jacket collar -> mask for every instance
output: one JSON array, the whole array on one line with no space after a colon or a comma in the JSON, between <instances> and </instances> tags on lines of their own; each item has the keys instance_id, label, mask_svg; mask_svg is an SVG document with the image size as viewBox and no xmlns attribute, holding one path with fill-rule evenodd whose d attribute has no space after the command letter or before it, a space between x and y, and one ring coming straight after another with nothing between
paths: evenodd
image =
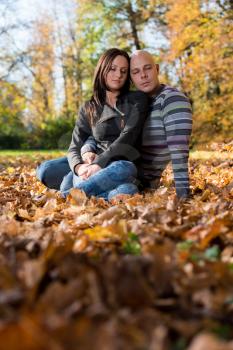
<instances>
[{"instance_id":1,"label":"jacket collar","mask_svg":"<svg viewBox=\"0 0 233 350\"><path fill-rule=\"evenodd\" d=\"M111 106L107 104L105 104L103 108L102 112L99 119L96 124L102 123L104 121L114 118L119 117L119 112Z\"/></svg>"}]
</instances>

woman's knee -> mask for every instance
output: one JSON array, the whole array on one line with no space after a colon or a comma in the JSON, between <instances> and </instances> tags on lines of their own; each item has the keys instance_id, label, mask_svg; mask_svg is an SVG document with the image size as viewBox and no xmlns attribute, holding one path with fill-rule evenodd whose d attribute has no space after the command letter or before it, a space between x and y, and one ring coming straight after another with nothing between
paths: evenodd
<instances>
[{"instance_id":1,"label":"woman's knee","mask_svg":"<svg viewBox=\"0 0 233 350\"><path fill-rule=\"evenodd\" d=\"M115 174L120 178L122 178L122 180L126 180L132 178L136 178L137 176L137 169L133 162L122 160L119 161L111 162L110 167L113 167L114 171L114 175Z\"/></svg>"},{"instance_id":2,"label":"woman's knee","mask_svg":"<svg viewBox=\"0 0 233 350\"><path fill-rule=\"evenodd\" d=\"M45 180L46 180L47 173L49 173L51 169L51 162L52 162L50 159L49 161L45 161L43 162L39 165L38 166L36 170L36 175L37 179L41 181L41 182L45 184Z\"/></svg>"},{"instance_id":3,"label":"woman's knee","mask_svg":"<svg viewBox=\"0 0 233 350\"><path fill-rule=\"evenodd\" d=\"M36 178L43 183L43 178L44 172L43 163L39 165L38 165L36 169Z\"/></svg>"},{"instance_id":4,"label":"woman's knee","mask_svg":"<svg viewBox=\"0 0 233 350\"><path fill-rule=\"evenodd\" d=\"M71 170L67 175L65 175L60 186L60 190L61 192L65 192L69 190L73 187L73 174Z\"/></svg>"},{"instance_id":5,"label":"woman's knee","mask_svg":"<svg viewBox=\"0 0 233 350\"><path fill-rule=\"evenodd\" d=\"M36 170L36 175L37 179L43 183L43 184L49 188L51 188L59 190L60 188L61 183L65 175L69 173L70 171L69 165L66 157L62 157L57 159L45 161L38 166Z\"/></svg>"},{"instance_id":6,"label":"woman's knee","mask_svg":"<svg viewBox=\"0 0 233 350\"><path fill-rule=\"evenodd\" d=\"M108 200L112 199L114 196L122 194L134 195L134 194L138 193L138 188L135 184L131 183L126 183L121 185L120 185L115 189L109 192L108 196Z\"/></svg>"}]
</instances>

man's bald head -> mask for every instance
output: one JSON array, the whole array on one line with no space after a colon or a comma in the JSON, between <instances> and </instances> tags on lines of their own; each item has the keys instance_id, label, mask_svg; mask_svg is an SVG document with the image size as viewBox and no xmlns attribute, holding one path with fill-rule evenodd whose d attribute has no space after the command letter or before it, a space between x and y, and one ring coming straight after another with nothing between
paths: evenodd
<instances>
[{"instance_id":1,"label":"man's bald head","mask_svg":"<svg viewBox=\"0 0 233 350\"><path fill-rule=\"evenodd\" d=\"M131 56L130 66L130 70L131 78L136 88L150 95L154 94L160 85L158 77L159 70L159 66L155 63L153 57L149 52L142 50L136 50Z\"/></svg>"},{"instance_id":2,"label":"man's bald head","mask_svg":"<svg viewBox=\"0 0 233 350\"><path fill-rule=\"evenodd\" d=\"M136 58L140 58L141 56L141 58L145 57L154 62L153 56L147 51L145 50L138 50L134 51L131 55L131 60L135 58L136 60Z\"/></svg>"}]
</instances>

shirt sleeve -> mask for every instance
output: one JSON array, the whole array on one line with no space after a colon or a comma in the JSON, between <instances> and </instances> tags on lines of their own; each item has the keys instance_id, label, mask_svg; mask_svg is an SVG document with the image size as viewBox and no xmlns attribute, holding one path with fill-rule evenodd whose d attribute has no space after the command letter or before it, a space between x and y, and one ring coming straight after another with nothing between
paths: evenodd
<instances>
[{"instance_id":1,"label":"shirt sleeve","mask_svg":"<svg viewBox=\"0 0 233 350\"><path fill-rule=\"evenodd\" d=\"M136 92L131 95L129 102L130 104L130 109L129 113L125 118L126 123L118 138L108 147L108 149L96 157L93 163L97 164L103 168L107 166L111 161L119 159L125 159L130 161L134 161L140 157L140 154L138 150L138 142L145 120L148 115L148 98L145 94Z\"/></svg>"},{"instance_id":2,"label":"shirt sleeve","mask_svg":"<svg viewBox=\"0 0 233 350\"><path fill-rule=\"evenodd\" d=\"M84 106L83 108L82 106L79 112L79 118L77 119L75 127L72 134L72 138L68 151L68 159L69 165L72 171L74 171L75 166L81 163L83 163L81 155L81 149L84 143L88 138L90 136L92 136L92 133L90 125L87 117L84 110Z\"/></svg>"},{"instance_id":3,"label":"shirt sleeve","mask_svg":"<svg viewBox=\"0 0 233 350\"><path fill-rule=\"evenodd\" d=\"M167 143L170 152L177 196L180 197L187 197L190 191L189 186L188 159L189 159L189 143L192 127L192 112L191 105L188 98L182 93L178 91L174 92L174 91L167 94L164 100L163 110L164 124Z\"/></svg>"}]
</instances>

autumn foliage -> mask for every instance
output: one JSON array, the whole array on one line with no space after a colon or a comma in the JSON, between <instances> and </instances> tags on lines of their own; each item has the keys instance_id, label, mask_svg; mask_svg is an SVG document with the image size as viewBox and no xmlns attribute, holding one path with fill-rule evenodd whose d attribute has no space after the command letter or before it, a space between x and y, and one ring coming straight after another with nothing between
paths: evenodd
<instances>
[{"instance_id":1,"label":"autumn foliage","mask_svg":"<svg viewBox=\"0 0 233 350\"><path fill-rule=\"evenodd\" d=\"M156 191L139 194L129 198L123 202L108 203L95 197L88 199L81 191L73 190L67 200L62 199L56 191L46 189L35 177L35 165L43 158L38 155L36 159L24 156L14 158L2 156L0 178L0 273L0 314L1 318L0 337L0 349L22 350L91 349L157 349L161 350L180 349L198 350L205 349L232 349L233 297L233 194L232 145L228 144L209 154L209 159L204 160L192 155L190 163L191 180L193 197L181 203L175 197L170 170L165 174L160 188Z\"/></svg>"},{"instance_id":2,"label":"autumn foliage","mask_svg":"<svg viewBox=\"0 0 233 350\"><path fill-rule=\"evenodd\" d=\"M194 117L193 141L204 144L214 136L216 141L222 138L232 140L233 117L231 112L233 107L233 100L232 96L233 86L232 80L229 75L229 70L232 60L232 50L231 43L233 39L232 22L233 9L232 2L222 1L208 1L192 0L188 2L184 0L168 0L170 6L166 16L168 23L168 36L170 40L171 48L166 57L176 68L180 83L183 89L193 101Z\"/></svg>"},{"instance_id":3,"label":"autumn foliage","mask_svg":"<svg viewBox=\"0 0 233 350\"><path fill-rule=\"evenodd\" d=\"M29 17L24 24L21 17L18 24L14 1L1 0L0 7L0 148L66 149L69 144L70 137L80 106L92 95L92 79L98 59L105 50L111 47L118 47L126 50L130 54L136 49L145 49L153 54L156 62L160 64L161 82L175 86L187 94L193 105L193 124L192 145L203 145L214 140L218 142L228 142L232 141L233 117L233 81L231 76L233 52L232 46L233 36L232 24L233 12L232 0L113 0L100 0L96 2L92 0L51 1L52 5L45 14L38 11L38 15L33 22ZM28 40L15 42L15 38L23 31Z\"/></svg>"}]
</instances>

